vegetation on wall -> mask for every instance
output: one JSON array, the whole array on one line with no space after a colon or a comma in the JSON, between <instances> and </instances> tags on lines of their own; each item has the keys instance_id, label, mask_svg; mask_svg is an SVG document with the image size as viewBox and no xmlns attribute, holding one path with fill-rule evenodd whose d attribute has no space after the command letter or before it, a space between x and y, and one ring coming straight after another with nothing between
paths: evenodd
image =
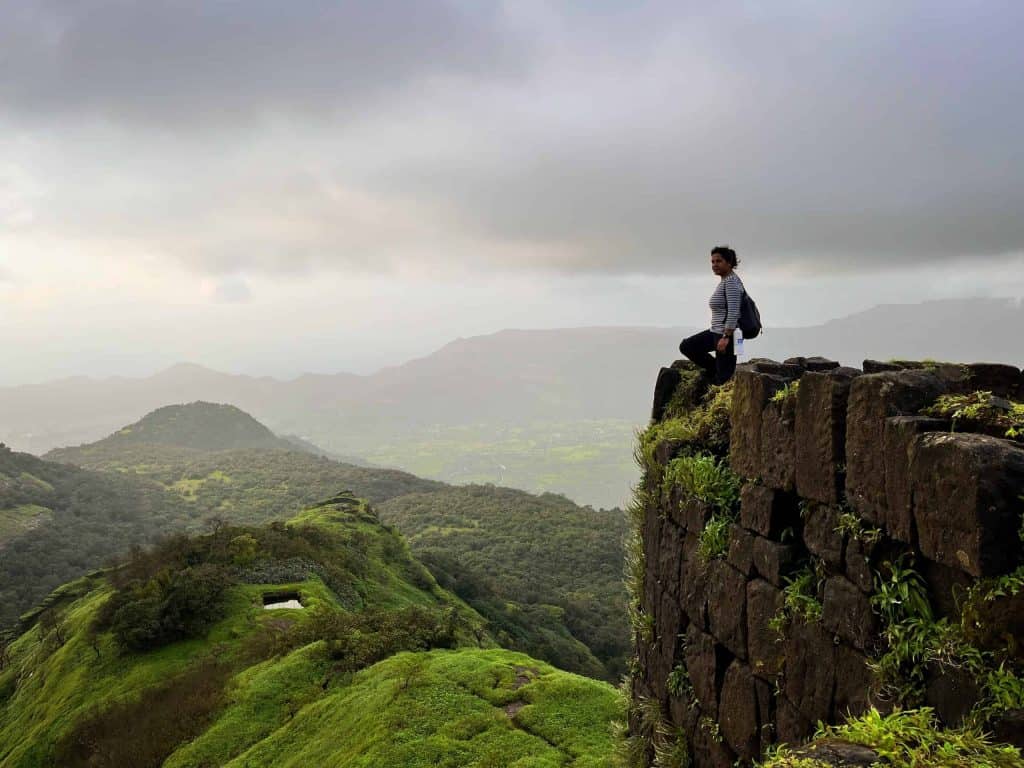
<instances>
[{"instance_id":1,"label":"vegetation on wall","mask_svg":"<svg viewBox=\"0 0 1024 768\"><path fill-rule=\"evenodd\" d=\"M1001 436L1012 439L1024 439L1024 404L993 396L992 391L980 391L964 394L949 394L940 396L935 403L922 411L922 413L951 419L953 431L957 431L963 428L991 427Z\"/></svg>"},{"instance_id":2,"label":"vegetation on wall","mask_svg":"<svg viewBox=\"0 0 1024 768\"><path fill-rule=\"evenodd\" d=\"M875 708L838 726L819 726L815 739L833 740L870 746L878 756L878 763L897 768L967 768L1016 768L1021 765L1020 751L1010 745L994 745L978 728L967 727L956 729L941 728L929 708L897 711L883 716ZM779 747L760 764L762 768L831 768L836 764L832 759L814 759L813 741L811 748L795 749L787 747Z\"/></svg>"}]
</instances>

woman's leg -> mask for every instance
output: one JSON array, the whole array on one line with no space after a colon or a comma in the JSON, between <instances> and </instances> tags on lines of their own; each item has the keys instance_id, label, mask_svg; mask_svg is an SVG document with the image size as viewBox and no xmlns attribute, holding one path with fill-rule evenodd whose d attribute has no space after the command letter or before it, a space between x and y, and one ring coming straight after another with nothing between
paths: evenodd
<instances>
[{"instance_id":1,"label":"woman's leg","mask_svg":"<svg viewBox=\"0 0 1024 768\"><path fill-rule=\"evenodd\" d=\"M715 363L714 384L719 385L724 384L734 375L737 363L737 359L735 355L734 340L730 337L727 349L723 352L716 352Z\"/></svg>"},{"instance_id":2,"label":"woman's leg","mask_svg":"<svg viewBox=\"0 0 1024 768\"><path fill-rule=\"evenodd\" d=\"M703 369L713 380L717 375L716 361L710 354L714 349L719 336L708 330L693 335L684 339L680 344L680 352Z\"/></svg>"}]
</instances>

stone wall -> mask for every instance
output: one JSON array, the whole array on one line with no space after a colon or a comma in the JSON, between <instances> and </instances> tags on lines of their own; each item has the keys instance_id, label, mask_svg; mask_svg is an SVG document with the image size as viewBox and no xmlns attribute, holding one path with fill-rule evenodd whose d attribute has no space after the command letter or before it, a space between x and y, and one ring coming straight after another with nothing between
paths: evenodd
<instances>
[{"instance_id":1,"label":"stone wall","mask_svg":"<svg viewBox=\"0 0 1024 768\"><path fill-rule=\"evenodd\" d=\"M863 369L845 368L827 360L798 358L782 363L759 361L740 367L733 384L728 462L743 481L739 509L724 556L703 559L696 554L712 509L663 481L663 470L679 452L693 449L677 439L657 445L637 499L644 582L634 586L638 623L631 723L633 733L647 738L646 763L654 762L653 741L675 739L677 753L684 743L695 768L749 764L773 743L803 743L819 722L836 723L873 705L883 710L894 705L880 691L868 661L882 652L880 619L870 601L885 564L905 557L924 578L935 615L958 620L959 599L977 579L1008 573L1024 563L1020 532L1024 502L1024 445L995 435L951 431L951 422L919 413L941 395L986 390L1001 398L1024 400L1024 374L1010 366L865 362ZM978 682L945 667L932 672L923 685L923 699L947 724L956 725L979 697ZM812 619L792 615L780 629L786 585L797 571L814 573L812 589L821 613ZM659 423L682 381L694 374L687 363L677 363L658 377L653 424ZM996 620L1007 623L995 635L1024 631L1012 616L1024 617L1024 608L1018 600ZM656 707L660 736L637 714ZM688 385L692 408L700 407L699 389ZM848 524L854 515L863 528Z\"/></svg>"}]
</instances>

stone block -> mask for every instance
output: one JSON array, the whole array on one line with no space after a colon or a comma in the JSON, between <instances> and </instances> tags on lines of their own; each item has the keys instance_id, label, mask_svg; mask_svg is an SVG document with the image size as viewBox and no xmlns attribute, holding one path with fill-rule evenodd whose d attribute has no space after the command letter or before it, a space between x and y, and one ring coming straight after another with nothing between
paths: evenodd
<instances>
[{"instance_id":1,"label":"stone block","mask_svg":"<svg viewBox=\"0 0 1024 768\"><path fill-rule=\"evenodd\" d=\"M1019 401L1024 399L1024 376L1020 369L1009 365L989 363L973 363L967 365L968 373L968 390L973 391L983 390L992 392L996 396Z\"/></svg>"},{"instance_id":2,"label":"stone block","mask_svg":"<svg viewBox=\"0 0 1024 768\"><path fill-rule=\"evenodd\" d=\"M655 618L655 628L656 638L652 651L653 658L649 659L647 674L656 686L660 698L667 698L666 684L678 656L677 652L681 643L681 636L686 630L686 619L677 600L667 593L662 596Z\"/></svg>"},{"instance_id":3,"label":"stone block","mask_svg":"<svg viewBox=\"0 0 1024 768\"><path fill-rule=\"evenodd\" d=\"M710 631L717 641L735 656L743 660L747 658L746 580L744 576L722 560L715 560L708 564L707 593L707 601Z\"/></svg>"},{"instance_id":4,"label":"stone block","mask_svg":"<svg viewBox=\"0 0 1024 768\"><path fill-rule=\"evenodd\" d=\"M760 478L765 485L784 491L791 491L795 489L796 467L796 446L795 429L796 395L791 395L778 402L767 402L762 415Z\"/></svg>"},{"instance_id":5,"label":"stone block","mask_svg":"<svg viewBox=\"0 0 1024 768\"><path fill-rule=\"evenodd\" d=\"M769 375L747 369L737 371L735 376L731 410L730 463L733 470L749 479L761 476L763 413L773 394L785 385L786 378Z\"/></svg>"},{"instance_id":6,"label":"stone block","mask_svg":"<svg viewBox=\"0 0 1024 768\"><path fill-rule=\"evenodd\" d=\"M793 571L797 557L797 552L794 546L786 544L782 544L760 537L756 537L753 544L752 551L755 569L761 577L776 586L782 586L784 577Z\"/></svg>"},{"instance_id":7,"label":"stone block","mask_svg":"<svg viewBox=\"0 0 1024 768\"><path fill-rule=\"evenodd\" d=\"M975 580L958 568L934 562L926 558L920 557L916 559L916 568L926 583L930 602L936 618L947 617L956 622L960 620L960 604L965 594ZM1024 636L1024 624L1020 628L1021 636Z\"/></svg>"},{"instance_id":8,"label":"stone block","mask_svg":"<svg viewBox=\"0 0 1024 768\"><path fill-rule=\"evenodd\" d=\"M1024 662L1024 592L1009 593L994 597L990 600L980 601L973 606L967 629L967 638L972 645L984 651L992 652L998 658L1020 663ZM963 589L958 593L963 596Z\"/></svg>"},{"instance_id":9,"label":"stone block","mask_svg":"<svg viewBox=\"0 0 1024 768\"><path fill-rule=\"evenodd\" d=\"M707 629L708 622L707 599L707 589L708 569L695 554L698 542L697 536L693 534L687 534L684 546L684 556L680 565L680 600L684 611L690 622L703 630Z\"/></svg>"},{"instance_id":10,"label":"stone block","mask_svg":"<svg viewBox=\"0 0 1024 768\"><path fill-rule=\"evenodd\" d=\"M662 367L659 372L656 383L654 394L651 417L652 421L659 422L663 418L665 407L671 399L681 379L680 370Z\"/></svg>"},{"instance_id":11,"label":"stone block","mask_svg":"<svg viewBox=\"0 0 1024 768\"><path fill-rule=\"evenodd\" d=\"M784 600L782 591L761 579L754 579L747 584L747 619L748 657L751 670L754 675L772 682L782 670L784 659L784 649L781 636L769 627L771 620L782 611Z\"/></svg>"},{"instance_id":12,"label":"stone block","mask_svg":"<svg viewBox=\"0 0 1024 768\"><path fill-rule=\"evenodd\" d=\"M868 359L863 361L862 367L864 374L872 374L884 372L891 372L903 370L904 366L891 362L887 362Z\"/></svg>"},{"instance_id":13,"label":"stone block","mask_svg":"<svg viewBox=\"0 0 1024 768\"><path fill-rule=\"evenodd\" d=\"M686 513L686 508L690 498L688 493L681 487L677 485L673 485L669 490L665 502L666 506L664 512L667 517L684 530L687 528Z\"/></svg>"},{"instance_id":14,"label":"stone block","mask_svg":"<svg viewBox=\"0 0 1024 768\"><path fill-rule=\"evenodd\" d=\"M951 423L947 420L920 416L897 416L886 419L883 431L883 451L885 463L885 480L886 504L878 509L879 523L891 538L910 544L915 542L912 507L910 473L917 435L929 432L948 431Z\"/></svg>"},{"instance_id":15,"label":"stone block","mask_svg":"<svg viewBox=\"0 0 1024 768\"><path fill-rule=\"evenodd\" d=\"M753 371L759 373L782 377L788 380L793 380L799 378L804 371L803 366L787 362L781 363L766 359L759 359L750 360L750 366Z\"/></svg>"},{"instance_id":16,"label":"stone block","mask_svg":"<svg viewBox=\"0 0 1024 768\"><path fill-rule=\"evenodd\" d=\"M733 524L730 529L730 539L727 563L746 577L750 577L754 575L753 557L752 553L754 534L741 526Z\"/></svg>"},{"instance_id":17,"label":"stone block","mask_svg":"<svg viewBox=\"0 0 1024 768\"><path fill-rule=\"evenodd\" d=\"M797 707L783 695L776 698L776 735L778 742L793 745L797 745L806 741L814 732L814 724L807 717L803 715Z\"/></svg>"},{"instance_id":18,"label":"stone block","mask_svg":"<svg viewBox=\"0 0 1024 768\"><path fill-rule=\"evenodd\" d=\"M716 720L718 715L718 671L719 655L713 638L705 633L701 632L691 625L686 634L684 660L697 702L704 714Z\"/></svg>"},{"instance_id":19,"label":"stone block","mask_svg":"<svg viewBox=\"0 0 1024 768\"><path fill-rule=\"evenodd\" d=\"M786 644L784 682L785 697L800 709L801 714L811 722L828 721L831 714L836 671L835 666L835 647L832 635L816 624L794 621L791 625Z\"/></svg>"},{"instance_id":20,"label":"stone block","mask_svg":"<svg viewBox=\"0 0 1024 768\"><path fill-rule=\"evenodd\" d=\"M844 546L844 536L838 530L840 513L835 507L825 504L813 503L807 505L804 518L803 540L808 550L835 569L841 568L843 562Z\"/></svg>"},{"instance_id":21,"label":"stone block","mask_svg":"<svg viewBox=\"0 0 1024 768\"><path fill-rule=\"evenodd\" d=\"M679 578L680 572L679 561L683 554L683 547L684 533L676 524L669 520L663 520L659 549L652 553L647 553L648 567L655 566L657 573L657 579L661 592L677 598L679 594Z\"/></svg>"},{"instance_id":22,"label":"stone block","mask_svg":"<svg viewBox=\"0 0 1024 768\"><path fill-rule=\"evenodd\" d=\"M1006 711L992 723L992 740L997 743L1011 744L1024 751L1024 709L1012 709Z\"/></svg>"},{"instance_id":23,"label":"stone block","mask_svg":"<svg viewBox=\"0 0 1024 768\"><path fill-rule=\"evenodd\" d=\"M691 733L696 726L701 714L700 706L688 695L680 697L670 696L668 701L669 719L671 724L682 729L687 734Z\"/></svg>"},{"instance_id":24,"label":"stone block","mask_svg":"<svg viewBox=\"0 0 1024 768\"><path fill-rule=\"evenodd\" d=\"M776 731L775 724L776 720L775 689L774 684L755 677L754 681L758 710L760 750L761 755L776 741Z\"/></svg>"},{"instance_id":25,"label":"stone block","mask_svg":"<svg viewBox=\"0 0 1024 768\"><path fill-rule=\"evenodd\" d=\"M809 372L802 377L796 397L795 432L796 456L795 482L797 491L801 497L835 505L841 500L845 450L847 403L852 380L861 373L855 369L839 368L830 372Z\"/></svg>"},{"instance_id":26,"label":"stone block","mask_svg":"<svg viewBox=\"0 0 1024 768\"><path fill-rule=\"evenodd\" d=\"M712 731L701 722L691 733L690 740L692 751L694 768L735 768L737 758L719 734Z\"/></svg>"},{"instance_id":27,"label":"stone block","mask_svg":"<svg viewBox=\"0 0 1024 768\"><path fill-rule=\"evenodd\" d=\"M859 376L851 382L847 415L846 460L846 493L848 502L866 519L879 523L885 518L884 509L887 503L886 486L886 456L883 450L885 422L892 416L917 414L920 409L929 405L947 390L947 383L934 372L919 370L902 370Z\"/></svg>"},{"instance_id":28,"label":"stone block","mask_svg":"<svg viewBox=\"0 0 1024 768\"><path fill-rule=\"evenodd\" d=\"M836 682L833 705L833 719L840 723L849 716L858 716L866 711L872 704L870 694L874 681L873 675L869 667L867 658L864 654L845 645L839 645L835 651Z\"/></svg>"},{"instance_id":29,"label":"stone block","mask_svg":"<svg viewBox=\"0 0 1024 768\"><path fill-rule=\"evenodd\" d=\"M967 669L933 664L927 668L924 701L926 705L932 707L943 724L953 728L960 727L972 708L979 700L981 693L978 680Z\"/></svg>"},{"instance_id":30,"label":"stone block","mask_svg":"<svg viewBox=\"0 0 1024 768\"><path fill-rule=\"evenodd\" d=\"M682 504L682 518L687 531L698 536L712 516L712 508L708 505L698 500L690 499Z\"/></svg>"},{"instance_id":31,"label":"stone block","mask_svg":"<svg viewBox=\"0 0 1024 768\"><path fill-rule=\"evenodd\" d=\"M844 564L843 571L847 578L861 591L866 594L872 593L874 589L874 578L875 554L879 548L878 543L871 543L854 538L850 538L846 543L844 554Z\"/></svg>"},{"instance_id":32,"label":"stone block","mask_svg":"<svg viewBox=\"0 0 1024 768\"><path fill-rule=\"evenodd\" d=\"M825 581L822 616L822 625L828 631L837 635L859 651L863 651L869 647L877 636L878 628L878 619L873 611L868 597L849 581L841 576L832 576Z\"/></svg>"},{"instance_id":33,"label":"stone block","mask_svg":"<svg viewBox=\"0 0 1024 768\"><path fill-rule=\"evenodd\" d=\"M808 372L820 372L838 369L841 367L839 362L818 356L813 356L805 359L805 367ZM855 369L847 369L850 370L857 370Z\"/></svg>"},{"instance_id":34,"label":"stone block","mask_svg":"<svg viewBox=\"0 0 1024 768\"><path fill-rule=\"evenodd\" d=\"M867 746L836 738L821 738L792 751L792 758L799 764L808 764L816 766L838 768L873 768L883 764L882 754Z\"/></svg>"},{"instance_id":35,"label":"stone block","mask_svg":"<svg viewBox=\"0 0 1024 768\"><path fill-rule=\"evenodd\" d=\"M656 505L648 504L644 512L641 535L644 552L647 557L652 557L660 551L661 529L661 519ZM641 608L647 612L652 612L657 602L657 568L648 566L644 571L644 578L643 591L641 595Z\"/></svg>"},{"instance_id":36,"label":"stone block","mask_svg":"<svg viewBox=\"0 0 1024 768\"><path fill-rule=\"evenodd\" d=\"M762 536L778 539L786 528L796 528L799 523L799 512L796 497L767 487L758 483L751 482L744 485L741 492L740 522L742 526Z\"/></svg>"},{"instance_id":37,"label":"stone block","mask_svg":"<svg viewBox=\"0 0 1024 768\"><path fill-rule=\"evenodd\" d=\"M1022 561L1022 545L1018 534L1024 509L1021 493L1024 486L1024 448L1004 440L981 435L932 433L919 436L911 472L911 481L920 552L926 557L939 563L958 568L975 577L1000 575L1013 569Z\"/></svg>"},{"instance_id":38,"label":"stone block","mask_svg":"<svg viewBox=\"0 0 1024 768\"><path fill-rule=\"evenodd\" d=\"M760 743L757 698L754 681L749 669L738 661L734 661L727 670L724 679L719 706L719 722L722 735L733 752L742 760L750 761L759 756Z\"/></svg>"}]
</instances>

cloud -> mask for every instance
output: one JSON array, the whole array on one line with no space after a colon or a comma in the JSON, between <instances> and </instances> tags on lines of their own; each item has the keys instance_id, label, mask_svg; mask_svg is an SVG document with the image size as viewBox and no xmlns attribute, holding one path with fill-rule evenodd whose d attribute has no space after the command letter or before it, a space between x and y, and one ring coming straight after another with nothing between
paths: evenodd
<instances>
[{"instance_id":1,"label":"cloud","mask_svg":"<svg viewBox=\"0 0 1024 768\"><path fill-rule=\"evenodd\" d=\"M460 273L465 270L650 275L702 270L711 245L730 242L751 268L811 273L929 266L1024 249L1024 152L1024 80L1016 32L1024 21L1024 5L993 1L982 14L962 4L892 3L692 6L669 3L445 3L283 4L271 2L0 2L6 24L1 32L0 107L8 116L8 132L32 135L32 152L9 150L36 184L27 228L78 242L94 238L124 254L154 253L206 275L308 275L320 271Z\"/></svg>"},{"instance_id":2,"label":"cloud","mask_svg":"<svg viewBox=\"0 0 1024 768\"><path fill-rule=\"evenodd\" d=\"M239 128L267 115L349 114L365 107L365 102L428 77L456 73L498 73L512 61L505 52L516 43L502 33L497 11L475 3L380 0L370 3L336 3L326 0L289 4L266 0L144 0L87 0L80 2L6 0L0 6L5 22L0 33L0 50L4 50L4 68L0 78L0 103L8 109L43 116L87 115L178 131L200 130L219 125Z\"/></svg>"},{"instance_id":3,"label":"cloud","mask_svg":"<svg viewBox=\"0 0 1024 768\"><path fill-rule=\"evenodd\" d=\"M248 303L252 297L250 286L242 277L230 276L217 279L205 279L201 285L201 291L204 296L217 303L233 304Z\"/></svg>"}]
</instances>

